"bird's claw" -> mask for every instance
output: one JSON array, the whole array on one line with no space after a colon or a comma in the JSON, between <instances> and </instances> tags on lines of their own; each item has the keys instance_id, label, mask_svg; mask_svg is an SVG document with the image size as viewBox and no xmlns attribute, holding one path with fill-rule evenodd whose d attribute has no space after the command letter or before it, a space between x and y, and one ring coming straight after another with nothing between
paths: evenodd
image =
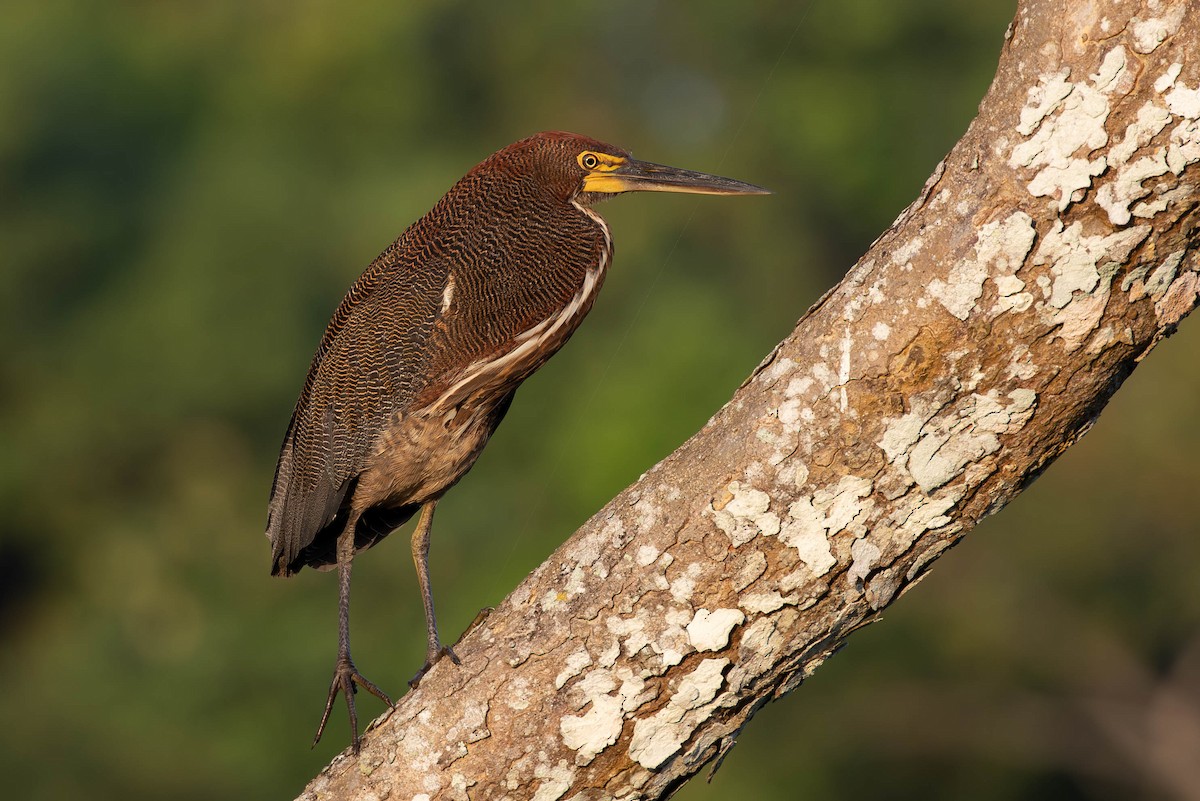
<instances>
[{"instance_id":1,"label":"bird's claw","mask_svg":"<svg viewBox=\"0 0 1200 801\"><path fill-rule=\"evenodd\" d=\"M383 701L390 708L393 704L389 697L377 686L358 672L347 653L338 658L323 714L313 741L313 748L318 743L324 731L337 696L340 692L345 697L349 714L352 737L352 749L354 754L358 755L361 743L358 733L358 724L354 696L359 685Z\"/></svg>"},{"instance_id":2,"label":"bird's claw","mask_svg":"<svg viewBox=\"0 0 1200 801\"><path fill-rule=\"evenodd\" d=\"M436 647L432 647L428 653L426 663L408 683L411 689L417 689L421 680L430 669L443 657L447 657L456 665L461 665L461 660L450 646L444 646L439 643Z\"/></svg>"}]
</instances>

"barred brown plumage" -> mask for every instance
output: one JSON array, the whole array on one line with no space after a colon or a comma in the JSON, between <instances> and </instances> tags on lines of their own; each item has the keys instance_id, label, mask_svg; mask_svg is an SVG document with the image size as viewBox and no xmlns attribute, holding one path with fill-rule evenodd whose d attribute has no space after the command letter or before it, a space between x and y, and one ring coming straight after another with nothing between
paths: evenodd
<instances>
[{"instance_id":1,"label":"barred brown plumage","mask_svg":"<svg viewBox=\"0 0 1200 801\"><path fill-rule=\"evenodd\" d=\"M414 223L366 269L338 305L321 339L287 429L273 483L266 533L273 547L272 574L290 576L305 566L339 569L339 651L325 709L314 742L319 740L339 691L347 698L355 752L359 746L354 695L356 683L390 704L390 699L358 672L350 658L348 620L351 563L355 552L369 548L421 510L411 544L427 622L427 660L412 685L444 654L458 661L438 636L426 563L435 503L469 470L505 414L518 386L562 347L590 310L613 254L608 226L590 206L611 194L633 191L669 191L715 194L763 194L766 189L725 178L637 161L621 149L573 133L540 133L500 150L469 171L424 217Z\"/></svg>"}]
</instances>

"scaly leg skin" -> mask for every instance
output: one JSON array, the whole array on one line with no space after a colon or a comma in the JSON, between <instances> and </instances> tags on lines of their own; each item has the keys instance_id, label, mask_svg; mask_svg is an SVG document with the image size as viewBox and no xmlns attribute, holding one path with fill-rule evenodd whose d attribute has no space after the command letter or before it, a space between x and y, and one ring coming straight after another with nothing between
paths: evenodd
<instances>
[{"instance_id":1,"label":"scaly leg skin","mask_svg":"<svg viewBox=\"0 0 1200 801\"><path fill-rule=\"evenodd\" d=\"M442 645L439 639L428 572L428 555L433 514L437 501L428 501L422 506L421 515L411 541L411 548L423 601L427 630L427 656L425 664L421 669L409 682L411 688L416 689L420 681L432 666L444 656L448 657L456 664L462 664L451 648Z\"/></svg>"},{"instance_id":2,"label":"scaly leg skin","mask_svg":"<svg viewBox=\"0 0 1200 801\"><path fill-rule=\"evenodd\" d=\"M353 514L345 529L338 539L337 550L339 581L339 649L333 678L322 718L313 741L314 748L322 736L339 691L344 696L348 707L352 737L352 750L356 756L361 748L358 733L358 724L354 696L359 685L391 707L392 703L388 696L358 672L351 659L349 641L349 597L351 566L354 553L354 531L356 527L358 516Z\"/></svg>"}]
</instances>

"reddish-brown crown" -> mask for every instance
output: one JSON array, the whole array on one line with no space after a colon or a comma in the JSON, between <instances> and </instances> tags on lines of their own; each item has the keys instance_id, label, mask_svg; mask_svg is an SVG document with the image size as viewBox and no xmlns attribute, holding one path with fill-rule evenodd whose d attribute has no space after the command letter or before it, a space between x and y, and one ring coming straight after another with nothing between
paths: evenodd
<instances>
[{"instance_id":1,"label":"reddish-brown crown","mask_svg":"<svg viewBox=\"0 0 1200 801\"><path fill-rule=\"evenodd\" d=\"M569 201L581 192L585 171L577 158L585 151L600 152L623 158L630 158L630 154L620 148L582 135L559 131L538 133L505 147L483 161L472 172L489 170L515 173L523 177L529 177L550 191L561 201Z\"/></svg>"}]
</instances>

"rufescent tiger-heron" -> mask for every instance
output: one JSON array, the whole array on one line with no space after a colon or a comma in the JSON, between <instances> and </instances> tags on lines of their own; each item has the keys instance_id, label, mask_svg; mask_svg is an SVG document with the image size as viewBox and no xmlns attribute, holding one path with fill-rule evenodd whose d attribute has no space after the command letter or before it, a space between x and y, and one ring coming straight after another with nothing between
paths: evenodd
<instances>
[{"instance_id":1,"label":"rufescent tiger-heron","mask_svg":"<svg viewBox=\"0 0 1200 801\"><path fill-rule=\"evenodd\" d=\"M360 747L354 697L356 683L390 705L390 698L358 672L351 658L349 640L349 589L353 557L420 512L411 544L427 624L427 661L412 685L443 655L458 658L439 641L427 567L432 517L438 501L472 466L509 407L517 387L562 347L591 309L614 251L608 226L591 207L615 193L650 191L730 195L765 194L762 188L726 178L639 161L617 147L575 134L540 133L501 149L468 172L426 215L414 223L366 269L341 301L321 338L285 436L271 492L267 533L273 548L272 574L288 577L307 565L321 570L337 566L339 574L339 645L333 680L314 743L319 741L339 691L346 697L355 752Z\"/></svg>"}]
</instances>

